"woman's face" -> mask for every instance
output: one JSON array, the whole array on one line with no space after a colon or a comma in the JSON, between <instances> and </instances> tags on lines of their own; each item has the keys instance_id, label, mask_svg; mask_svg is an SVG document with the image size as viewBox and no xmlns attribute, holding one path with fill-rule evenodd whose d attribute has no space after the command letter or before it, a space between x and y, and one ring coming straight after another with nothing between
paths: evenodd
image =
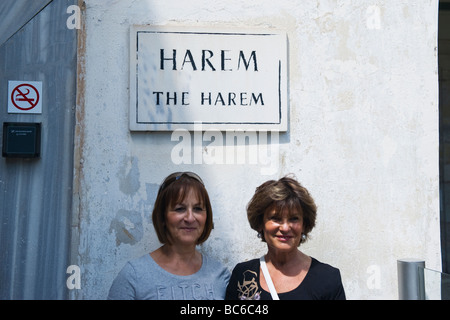
<instances>
[{"instance_id":1,"label":"woman's face","mask_svg":"<svg viewBox=\"0 0 450 320\"><path fill-rule=\"evenodd\" d=\"M268 246L274 249L284 251L289 251L297 248L300 244L303 228L303 223L302 214L296 211L292 212L285 210L282 212L277 212L275 208L270 208L264 213L263 228L264 238Z\"/></svg>"},{"instance_id":2,"label":"woman's face","mask_svg":"<svg viewBox=\"0 0 450 320\"><path fill-rule=\"evenodd\" d=\"M181 202L176 204L173 208L169 208L166 217L166 227L169 234L169 237L173 245L196 245L197 241L202 234L205 226L207 216L205 206L192 189L186 193L185 197Z\"/></svg>"}]
</instances>

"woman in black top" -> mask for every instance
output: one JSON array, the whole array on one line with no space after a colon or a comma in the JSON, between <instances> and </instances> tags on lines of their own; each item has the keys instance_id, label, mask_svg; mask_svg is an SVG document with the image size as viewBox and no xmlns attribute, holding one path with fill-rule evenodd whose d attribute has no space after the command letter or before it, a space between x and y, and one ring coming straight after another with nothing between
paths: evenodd
<instances>
[{"instance_id":1,"label":"woman in black top","mask_svg":"<svg viewBox=\"0 0 450 320\"><path fill-rule=\"evenodd\" d=\"M260 238L267 243L268 249L267 254L260 258L237 264L232 273L226 292L226 299L254 300L283 299L297 300L302 299L311 300L336 299L345 300L345 294L339 270L304 254L297 248L305 241L315 225L317 207L309 192L294 179L289 177L284 177L277 181L271 180L266 182L259 186L247 207L247 213L250 226L257 231Z\"/></svg>"}]
</instances>

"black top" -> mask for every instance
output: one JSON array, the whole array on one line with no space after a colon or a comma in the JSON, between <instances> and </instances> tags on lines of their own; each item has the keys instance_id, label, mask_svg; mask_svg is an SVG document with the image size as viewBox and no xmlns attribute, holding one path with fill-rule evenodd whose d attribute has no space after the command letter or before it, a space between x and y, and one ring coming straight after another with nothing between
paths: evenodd
<instances>
[{"instance_id":1,"label":"black top","mask_svg":"<svg viewBox=\"0 0 450 320\"><path fill-rule=\"evenodd\" d=\"M278 294L280 300L344 300L346 299L339 269L320 262L314 258L312 258L311 266L304 279L296 289L288 292ZM233 270L229 283L227 287L225 300L271 300L272 298L270 293L261 288L260 283L260 263L259 259L255 259L237 264Z\"/></svg>"}]
</instances>

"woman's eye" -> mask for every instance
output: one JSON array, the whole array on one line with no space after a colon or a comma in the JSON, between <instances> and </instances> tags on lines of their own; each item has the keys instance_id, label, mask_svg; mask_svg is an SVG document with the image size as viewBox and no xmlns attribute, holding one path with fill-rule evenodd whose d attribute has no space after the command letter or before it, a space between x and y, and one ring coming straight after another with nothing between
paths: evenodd
<instances>
[{"instance_id":1,"label":"woman's eye","mask_svg":"<svg viewBox=\"0 0 450 320\"><path fill-rule=\"evenodd\" d=\"M197 206L198 207L194 207L194 211L201 212L205 210L203 207Z\"/></svg>"},{"instance_id":2,"label":"woman's eye","mask_svg":"<svg viewBox=\"0 0 450 320\"><path fill-rule=\"evenodd\" d=\"M181 207L175 207L174 211L179 212L184 212L185 211L185 207L179 206Z\"/></svg>"}]
</instances>

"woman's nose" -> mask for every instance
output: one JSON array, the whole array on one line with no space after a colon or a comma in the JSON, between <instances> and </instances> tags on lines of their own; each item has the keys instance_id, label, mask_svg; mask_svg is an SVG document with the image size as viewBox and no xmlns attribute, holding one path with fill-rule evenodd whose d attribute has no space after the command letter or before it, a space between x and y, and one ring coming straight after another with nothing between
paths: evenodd
<instances>
[{"instance_id":1,"label":"woman's nose","mask_svg":"<svg viewBox=\"0 0 450 320\"><path fill-rule=\"evenodd\" d=\"M290 227L289 223L286 219L285 221L282 221L279 226L280 230L284 231L288 231Z\"/></svg>"},{"instance_id":2,"label":"woman's nose","mask_svg":"<svg viewBox=\"0 0 450 320\"><path fill-rule=\"evenodd\" d=\"M187 208L185 218L184 216L184 220L187 222L191 222L190 223L195 221L195 218L193 212L193 208Z\"/></svg>"}]
</instances>

